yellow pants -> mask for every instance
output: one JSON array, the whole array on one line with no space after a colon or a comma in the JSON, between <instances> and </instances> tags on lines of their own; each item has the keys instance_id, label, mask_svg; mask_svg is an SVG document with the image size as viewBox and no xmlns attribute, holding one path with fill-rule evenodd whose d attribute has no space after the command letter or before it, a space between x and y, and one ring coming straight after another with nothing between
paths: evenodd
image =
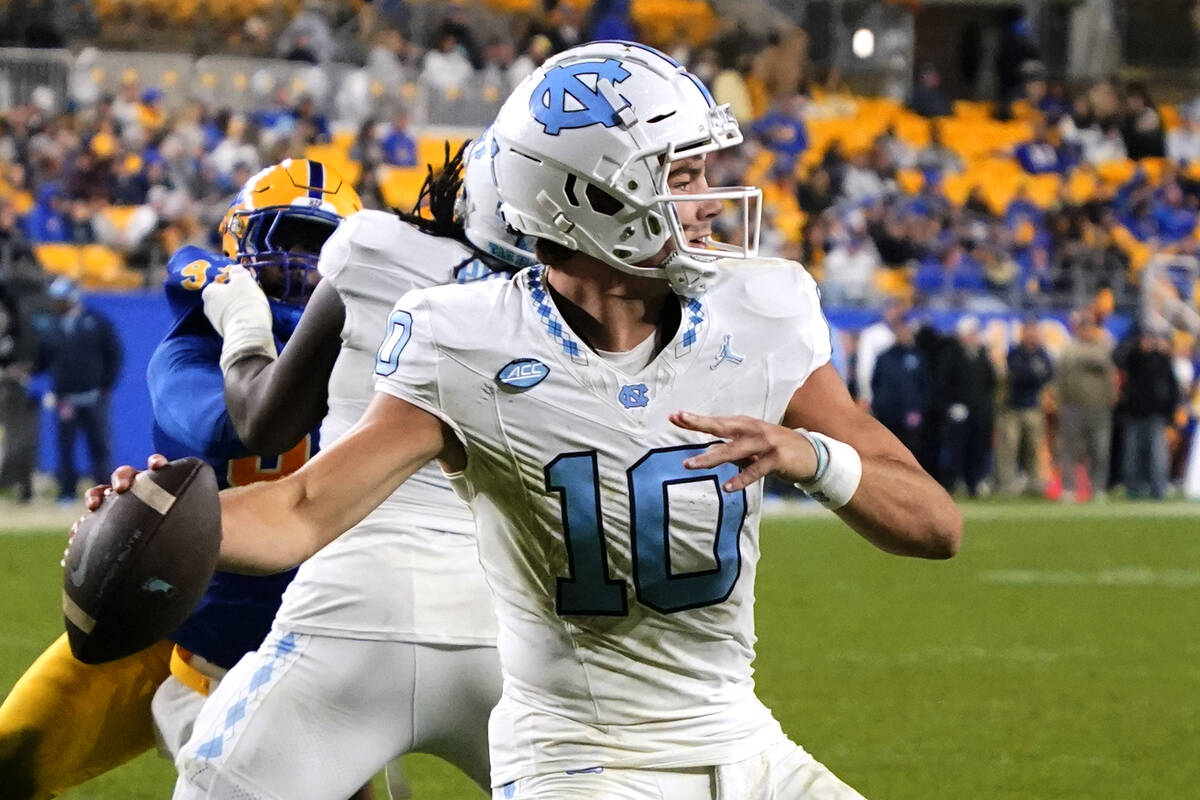
<instances>
[{"instance_id":1,"label":"yellow pants","mask_svg":"<svg viewBox=\"0 0 1200 800\"><path fill-rule=\"evenodd\" d=\"M172 645L163 641L137 654L103 665L86 665L73 658L65 634L55 641L20 678L0 707L0 783L4 797L16 800L45 800L128 761L156 745L150 701L159 685L168 678Z\"/></svg>"}]
</instances>

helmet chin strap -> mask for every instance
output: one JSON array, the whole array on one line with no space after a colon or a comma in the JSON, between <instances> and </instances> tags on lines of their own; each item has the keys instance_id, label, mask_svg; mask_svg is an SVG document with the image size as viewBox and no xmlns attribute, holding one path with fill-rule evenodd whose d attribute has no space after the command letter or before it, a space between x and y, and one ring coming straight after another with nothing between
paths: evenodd
<instances>
[{"instance_id":1,"label":"helmet chin strap","mask_svg":"<svg viewBox=\"0 0 1200 800\"><path fill-rule=\"evenodd\" d=\"M654 266L641 266L629 264L610 256L600 258L605 263L623 273L642 278L656 278L666 280L674 293L682 297L692 298L701 296L707 291L709 282L717 271L716 258L688 255L674 249L662 262Z\"/></svg>"}]
</instances>

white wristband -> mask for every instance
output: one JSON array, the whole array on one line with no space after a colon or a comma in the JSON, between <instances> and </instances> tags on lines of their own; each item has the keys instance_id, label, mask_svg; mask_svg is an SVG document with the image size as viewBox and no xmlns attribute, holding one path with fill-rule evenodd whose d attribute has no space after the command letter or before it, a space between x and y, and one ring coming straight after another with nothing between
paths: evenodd
<instances>
[{"instance_id":1,"label":"white wristband","mask_svg":"<svg viewBox=\"0 0 1200 800\"><path fill-rule=\"evenodd\" d=\"M862 477L862 464L860 456L852 446L817 432L797 429L813 446L817 453L817 470L812 479L794 484L830 510L837 510L849 503L858 487Z\"/></svg>"},{"instance_id":2,"label":"white wristband","mask_svg":"<svg viewBox=\"0 0 1200 800\"><path fill-rule=\"evenodd\" d=\"M272 317L269 303L251 272L239 264L230 269L228 282L210 284L203 289L202 296L205 315L223 340L220 364L223 374L236 362L248 356L263 356L273 360L278 357L272 327Z\"/></svg>"}]
</instances>

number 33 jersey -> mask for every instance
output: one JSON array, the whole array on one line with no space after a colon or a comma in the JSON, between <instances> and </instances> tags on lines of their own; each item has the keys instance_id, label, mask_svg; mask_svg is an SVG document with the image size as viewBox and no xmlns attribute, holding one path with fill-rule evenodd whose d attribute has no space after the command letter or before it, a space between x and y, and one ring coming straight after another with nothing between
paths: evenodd
<instances>
[{"instance_id":1,"label":"number 33 jersey","mask_svg":"<svg viewBox=\"0 0 1200 800\"><path fill-rule=\"evenodd\" d=\"M830 356L830 337L812 278L796 263L761 258L750 262L726 261L702 298L682 299L679 329L651 362L635 374L623 374L586 347L563 321L539 266L522 272L513 281L429 289L407 293L395 307L376 363L377 387L444 419L466 446L467 467L450 479L475 514L481 560L496 602L505 691L489 725L494 785L535 774L595 767L668 768L730 763L764 750L783 734L753 691L753 605L762 483L732 494L720 488L738 469L687 470L682 462L713 444L714 437L674 427L667 416L677 408L712 415L746 415L778 423L794 391Z\"/></svg>"}]
</instances>

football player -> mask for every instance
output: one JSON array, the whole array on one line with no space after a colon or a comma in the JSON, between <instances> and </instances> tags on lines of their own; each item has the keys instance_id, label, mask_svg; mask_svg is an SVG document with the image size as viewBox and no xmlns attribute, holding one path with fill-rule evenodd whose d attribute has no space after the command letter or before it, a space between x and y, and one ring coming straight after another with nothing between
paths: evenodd
<instances>
[{"instance_id":1,"label":"football player","mask_svg":"<svg viewBox=\"0 0 1200 800\"><path fill-rule=\"evenodd\" d=\"M403 752L427 752L453 763L485 789L489 784L487 719L501 692L495 617L479 561L470 512L435 465L430 464L339 541L305 564L287 590L270 636L227 675L204 706L192 737L180 755L176 798L297 798L341 800ZM395 300L410 290L503 276L533 262L533 255L498 217L499 199L491 180L491 136L485 133L465 156L465 184L461 151L426 183L433 219L367 210L348 218L325 244L318 266L323 276L292 342L273 365L270 352L243 351L227 359L226 383L292 383L278 373L312 369L291 348L318 327L341 334L341 351L328 384L328 411L320 430L326 446L352 428L370 402L379 340ZM224 342L243 340L255 326L265 345L266 318L232 311ZM230 308L253 301L248 293L231 295ZM389 767L389 783L394 796L405 793ZM248 398L262 396L258 391L239 391Z\"/></svg>"},{"instance_id":2,"label":"football player","mask_svg":"<svg viewBox=\"0 0 1200 800\"><path fill-rule=\"evenodd\" d=\"M205 286L218 284L262 294L254 280L262 281L274 326L265 336L273 349L290 335L318 277L315 266L320 247L344 217L362 208L354 189L316 161L289 160L258 173L240 191L221 225L225 255L190 246L179 249L169 261L164 291L176 319L152 357L146 374L154 411L155 448L174 456L201 455L213 466L223 486L279 477L299 467L316 448L308 429L297 428L288 410L303 414L296 397L274 399L275 415L238 427L225 403L246 402L235 392L225 393L219 361L223 343L207 318L221 310L203 302ZM204 696L243 653L256 649L266 635L290 574L258 579L218 573L200 608L169 641L108 665L84 665L72 656L64 634L18 680L0 710L0 785L11 798L49 798L121 764L153 746L157 735L166 749L173 751L186 739ZM311 369L330 369L338 348L334 345L314 354ZM323 410L324 391L308 404ZM254 344L233 341L231 351Z\"/></svg>"},{"instance_id":3,"label":"football player","mask_svg":"<svg viewBox=\"0 0 1200 800\"><path fill-rule=\"evenodd\" d=\"M756 189L706 185L704 155L741 142L737 123L694 75L658 51L633 43L599 42L566 51L542 65L515 89L493 125L495 170L505 221L535 240L541 264L501 281L411 291L396 304L376 362L376 397L353 429L290 477L222 495L223 564L245 570L276 570L301 562L355 524L430 460L437 458L476 516L479 553L496 606L504 687L489 727L494 798L860 798L788 737L753 692L753 603L762 476L772 473L797 483L870 542L891 553L941 559L957 552L962 518L951 499L887 430L856 406L829 362L829 336L813 279L796 262L755 258ZM725 202L738 206L746 229L737 248L714 243L710 226ZM122 466L113 476L115 489L126 490L136 470Z\"/></svg>"},{"instance_id":4,"label":"football player","mask_svg":"<svg viewBox=\"0 0 1200 800\"><path fill-rule=\"evenodd\" d=\"M220 225L224 256L193 247L182 247L167 264L166 295L177 319L149 360L147 375L154 415L153 436L156 450L172 458L198 454L211 464L223 486L239 486L280 477L296 470L317 451L319 439L315 424L326 399L320 390L260 397L250 386L230 385L223 377L233 359L245 352L276 354L291 337L320 279L316 266L321 247L345 219L363 208L352 186L319 161L289 158L254 175L237 195ZM218 572L199 606L175 634L170 677L154 695L154 716L165 748L173 757L189 735L204 698L245 653L255 651L266 636L292 572L253 577ZM328 375L337 351L327 339L324 345L305 349L311 371ZM234 322L239 314L254 313L236 298L247 298L271 323L250 335Z\"/></svg>"}]
</instances>

